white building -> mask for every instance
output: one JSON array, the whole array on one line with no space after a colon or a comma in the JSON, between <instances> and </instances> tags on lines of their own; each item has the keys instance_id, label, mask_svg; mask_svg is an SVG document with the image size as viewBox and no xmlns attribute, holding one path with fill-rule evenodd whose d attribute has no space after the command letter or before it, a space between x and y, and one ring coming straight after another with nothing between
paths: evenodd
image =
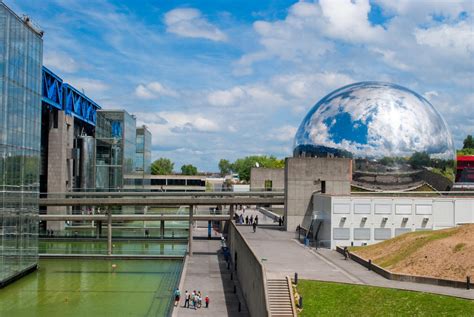
<instances>
[{"instance_id":1,"label":"white building","mask_svg":"<svg viewBox=\"0 0 474 317\"><path fill-rule=\"evenodd\" d=\"M443 229L453 227L462 224L474 222L474 196L468 197L413 197L408 194L404 197L396 197L385 194L379 195L372 193L369 195L343 195L339 196L319 194L313 194L313 226L315 234L319 226L316 239L319 245L335 249L336 246L357 246L376 243L410 231Z\"/></svg>"}]
</instances>

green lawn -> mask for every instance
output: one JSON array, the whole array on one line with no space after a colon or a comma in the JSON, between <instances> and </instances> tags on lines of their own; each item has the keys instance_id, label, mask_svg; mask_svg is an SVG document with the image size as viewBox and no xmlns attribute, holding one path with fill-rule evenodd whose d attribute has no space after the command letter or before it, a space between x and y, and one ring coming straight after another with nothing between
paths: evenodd
<instances>
[{"instance_id":1,"label":"green lawn","mask_svg":"<svg viewBox=\"0 0 474 317\"><path fill-rule=\"evenodd\" d=\"M398 290L367 286L315 281L300 280L297 288L300 295L303 296L303 310L298 316L354 316L460 316L474 316L474 301L460 299L452 297L416 292Z\"/></svg>"}]
</instances>

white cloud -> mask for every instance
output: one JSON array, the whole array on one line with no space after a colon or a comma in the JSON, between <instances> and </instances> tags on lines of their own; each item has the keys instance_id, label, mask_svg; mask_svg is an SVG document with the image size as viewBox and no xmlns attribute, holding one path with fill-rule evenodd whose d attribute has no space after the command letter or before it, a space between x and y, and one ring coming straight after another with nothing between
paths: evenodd
<instances>
[{"instance_id":1,"label":"white cloud","mask_svg":"<svg viewBox=\"0 0 474 317\"><path fill-rule=\"evenodd\" d=\"M177 92L170 88L166 87L160 83L155 81L156 82L151 82L147 84L140 84L136 87L135 92L136 96L141 99L157 99L161 97L161 96L176 97L178 96Z\"/></svg>"},{"instance_id":2,"label":"white cloud","mask_svg":"<svg viewBox=\"0 0 474 317\"><path fill-rule=\"evenodd\" d=\"M202 114L186 113L182 112L160 111L162 112L145 113L141 112L135 113L140 124L146 124L157 136L166 138L174 134L189 132L216 132L220 130L220 126L213 120Z\"/></svg>"},{"instance_id":3,"label":"white cloud","mask_svg":"<svg viewBox=\"0 0 474 317\"><path fill-rule=\"evenodd\" d=\"M350 42L370 42L379 40L382 35L383 37L383 28L379 26L372 26L368 19L368 14L370 11L371 6L368 0L321 0L319 4L321 9L323 23L321 26L321 31L326 33L327 35Z\"/></svg>"},{"instance_id":4,"label":"white cloud","mask_svg":"<svg viewBox=\"0 0 474 317\"><path fill-rule=\"evenodd\" d=\"M290 125L286 125L273 130L272 130L269 136L271 138L278 141L284 142L288 142L293 140L295 136L297 129L296 127Z\"/></svg>"},{"instance_id":5,"label":"white cloud","mask_svg":"<svg viewBox=\"0 0 474 317\"><path fill-rule=\"evenodd\" d=\"M89 94L93 94L92 95L101 93L109 89L111 87L110 86L103 82L104 81L88 78L73 78L71 79L67 79L66 82L70 84L75 88L83 92L90 97Z\"/></svg>"},{"instance_id":6,"label":"white cloud","mask_svg":"<svg viewBox=\"0 0 474 317\"><path fill-rule=\"evenodd\" d=\"M46 67L50 68L54 71L60 71L66 73L74 73L78 71L79 67L78 63L69 55L58 52L51 51L47 51L44 56L43 63Z\"/></svg>"},{"instance_id":7,"label":"white cloud","mask_svg":"<svg viewBox=\"0 0 474 317\"><path fill-rule=\"evenodd\" d=\"M231 106L235 105L239 99L243 97L245 93L243 89L240 87L234 87L234 88L227 90L220 90L209 93L208 97L207 97L209 104L213 105L214 106L225 106L223 107Z\"/></svg>"},{"instance_id":8,"label":"white cloud","mask_svg":"<svg viewBox=\"0 0 474 317\"><path fill-rule=\"evenodd\" d=\"M368 0L323 0L318 3L299 2L290 7L286 19L272 22L262 21L256 21L253 26L259 37L259 41L263 49L243 55L234 65L234 75L247 75L252 73L251 65L256 62L277 57L283 60L296 62L316 64L325 55L334 50L335 44L332 40L338 40L350 43L369 43L378 42L383 39L384 29L380 26L372 26L367 18L371 7Z\"/></svg>"},{"instance_id":9,"label":"white cloud","mask_svg":"<svg viewBox=\"0 0 474 317\"><path fill-rule=\"evenodd\" d=\"M419 28L415 30L415 35L417 43L421 45L425 45L437 49L443 49L453 54L470 57L474 52L474 35L473 24L466 21L462 21L455 25L451 25L445 24L427 29L421 29Z\"/></svg>"},{"instance_id":10,"label":"white cloud","mask_svg":"<svg viewBox=\"0 0 474 317\"><path fill-rule=\"evenodd\" d=\"M215 106L227 107L231 106L239 108L251 108L255 109L255 107L261 108L262 107L277 107L282 105L284 101L279 93L273 90L265 84L250 84L252 85L240 86L235 86L226 90L222 90L214 91L208 94L207 100L210 105Z\"/></svg>"},{"instance_id":11,"label":"white cloud","mask_svg":"<svg viewBox=\"0 0 474 317\"><path fill-rule=\"evenodd\" d=\"M398 69L405 71L407 71L411 68L409 66L399 60L396 52L389 49L372 48L371 51L377 54L381 55L383 60L386 64Z\"/></svg>"},{"instance_id":12,"label":"white cloud","mask_svg":"<svg viewBox=\"0 0 474 317\"><path fill-rule=\"evenodd\" d=\"M184 37L198 38L202 38L214 41L223 41L227 40L226 34L210 23L204 18L199 10L192 8L183 8L179 9L175 9L170 11L165 14L165 23L167 27L167 31Z\"/></svg>"}]
</instances>

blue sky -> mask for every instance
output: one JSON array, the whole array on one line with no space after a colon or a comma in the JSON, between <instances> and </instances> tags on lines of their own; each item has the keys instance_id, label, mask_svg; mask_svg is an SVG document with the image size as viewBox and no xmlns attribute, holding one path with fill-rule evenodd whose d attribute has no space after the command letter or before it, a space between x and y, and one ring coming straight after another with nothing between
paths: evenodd
<instances>
[{"instance_id":1,"label":"blue sky","mask_svg":"<svg viewBox=\"0 0 474 317\"><path fill-rule=\"evenodd\" d=\"M17 13L30 15L44 30L44 64L68 82L81 89L104 108L122 108L136 115L139 123L148 125L153 134L153 158L166 157L173 159L177 171L182 164L194 164L202 171L216 171L219 158L232 160L246 155L267 154L283 157L291 155L294 133L308 110L321 98L336 88L356 81L379 80L397 83L423 95L441 112L450 127L456 146L460 147L465 136L474 133L474 6L472 1L437 1L383 0L371 1L329 0L296 2L292 1L197 1L41 0L4 0Z\"/></svg>"}]
</instances>

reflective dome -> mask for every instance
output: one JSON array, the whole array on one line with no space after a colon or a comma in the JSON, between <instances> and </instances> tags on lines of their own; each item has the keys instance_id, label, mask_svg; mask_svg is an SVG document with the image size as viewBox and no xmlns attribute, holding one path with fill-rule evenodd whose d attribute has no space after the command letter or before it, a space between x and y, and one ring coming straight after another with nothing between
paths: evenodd
<instances>
[{"instance_id":1,"label":"reflective dome","mask_svg":"<svg viewBox=\"0 0 474 317\"><path fill-rule=\"evenodd\" d=\"M418 94L404 87L388 83L376 82L360 82L343 87L329 94L322 99L311 109L302 122L296 134L294 144L294 156L341 157L354 158L356 162L355 170L378 172L385 172L405 170L411 170L415 167L410 160L416 152L417 159L420 155L436 163L442 160L453 162L455 151L450 133L444 120L434 107L424 98ZM430 168L431 163L423 162L422 166Z\"/></svg>"}]
</instances>

